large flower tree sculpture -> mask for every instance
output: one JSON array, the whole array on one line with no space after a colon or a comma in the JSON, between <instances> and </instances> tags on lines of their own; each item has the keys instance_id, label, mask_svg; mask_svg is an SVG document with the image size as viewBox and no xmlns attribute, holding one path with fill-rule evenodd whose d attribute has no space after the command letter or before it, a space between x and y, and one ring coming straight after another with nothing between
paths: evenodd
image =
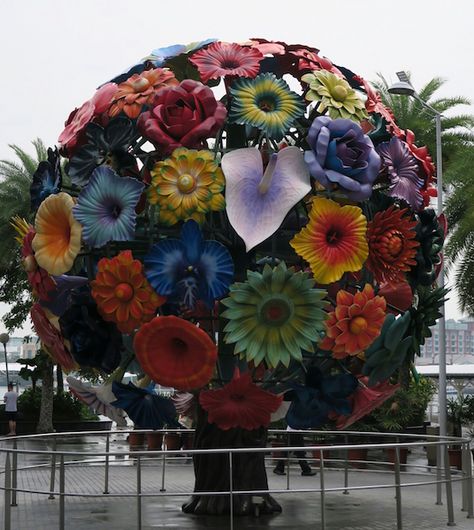
<instances>
[{"instance_id":1,"label":"large flower tree sculpture","mask_svg":"<svg viewBox=\"0 0 474 530\"><path fill-rule=\"evenodd\" d=\"M79 392L107 413L114 406L126 412L138 428L176 427L177 411L192 416L196 424L195 448L264 447L270 418L285 409L288 426L299 429L327 427L346 428L388 398L406 380L446 293L436 287L445 227L428 203L435 192L433 163L425 148L417 146L412 132L401 130L373 87L348 69L334 64L312 47L253 39L243 43L208 41L159 49L95 91L93 97L71 113L47 164L40 167L31 185L31 203L35 213L34 226L18 219L14 223L35 301L31 316L44 348L65 371L90 370L103 379L103 385ZM228 496L199 496L199 492L229 490L228 455L195 455L195 495L182 509L196 513L223 513L230 508ZM233 461L233 490L268 489L263 454L241 453ZM234 495L235 513L250 513L249 495ZM176 389L173 399L154 397L154 382ZM140 374L138 386L120 383L126 369ZM265 511L279 511L279 505L267 495Z\"/></svg>"}]
</instances>

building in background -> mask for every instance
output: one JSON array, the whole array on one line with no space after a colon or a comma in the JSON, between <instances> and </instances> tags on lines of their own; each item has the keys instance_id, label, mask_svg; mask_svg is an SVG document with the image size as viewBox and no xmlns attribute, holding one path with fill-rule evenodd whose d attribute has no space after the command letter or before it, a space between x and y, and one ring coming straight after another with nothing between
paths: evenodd
<instances>
[{"instance_id":1,"label":"building in background","mask_svg":"<svg viewBox=\"0 0 474 530\"><path fill-rule=\"evenodd\" d=\"M449 318L445 323L446 327L446 353L447 363L452 364L469 364L474 363L474 319L462 319L458 321ZM421 347L421 359L418 359L418 364L437 364L439 353L439 334L437 325L432 327L432 337L426 339L425 345Z\"/></svg>"},{"instance_id":2,"label":"building in background","mask_svg":"<svg viewBox=\"0 0 474 530\"><path fill-rule=\"evenodd\" d=\"M39 344L38 340L36 336L30 336L27 342L24 337L10 337L10 338L6 346L8 361L11 362L16 362L17 359L21 358L26 359L30 359L34 357L38 348ZM4 355L0 355L0 360L4 362L3 356Z\"/></svg>"}]
</instances>

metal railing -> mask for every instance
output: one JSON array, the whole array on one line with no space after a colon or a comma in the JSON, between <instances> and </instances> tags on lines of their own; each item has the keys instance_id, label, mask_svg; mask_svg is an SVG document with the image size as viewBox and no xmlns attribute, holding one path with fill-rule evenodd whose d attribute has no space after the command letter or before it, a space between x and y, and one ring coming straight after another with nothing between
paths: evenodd
<instances>
[{"instance_id":1,"label":"metal railing","mask_svg":"<svg viewBox=\"0 0 474 530\"><path fill-rule=\"evenodd\" d=\"M470 519L474 517L473 500L473 475L468 438L443 437L426 435L379 433L367 433L344 431L286 431L270 430L269 436L276 435L287 442L285 446L260 448L186 449L186 458L196 454L213 453L228 454L229 468L229 491L198 491L196 495L205 496L228 495L230 504L229 529L234 530L233 500L235 495L249 495L256 497L271 494L297 494L301 492L319 494L321 530L326 530L325 497L330 493L382 489L395 489L397 529L403 529L403 509L401 492L403 488L432 485L436 487L436 504L442 504L442 484L446 487L447 526L455 526L452 483L460 480L462 484L462 509ZM142 529L142 498L169 496L179 497L193 495L195 491L166 491L167 460L183 454L182 450L111 450L111 436L120 434L163 433L165 448L167 437L174 433L190 435L194 430L174 430L150 431L145 430L95 431L68 433L59 433L1 438L0 454L5 454L4 480L0 488L4 493L4 530L12 530L12 507L18 506L18 492L41 495L51 499L59 498L58 523L59 530L65 530L66 497L96 498L100 496L136 498L136 529ZM233 488L233 461L238 453L262 452L268 454L264 458L270 458L270 453L276 450L284 453L287 467L286 488L271 488L263 490L237 490ZM363 461L393 472L393 482L349 486L349 470L351 463L356 465L361 461L349 459L348 452L354 449L379 450L393 448L395 452L394 462L376 461ZM319 487L302 488L292 488L289 473L291 464L290 451L311 451L320 457L311 459L319 464ZM72 465L104 463L103 483L97 492L75 491L66 492L66 469ZM111 492L109 488L109 471L112 459L114 466L126 462L125 457L134 461L136 468L136 485L127 492ZM159 492L144 492L142 488L142 464L149 458L157 458L161 456L161 486ZM87 438L105 438L105 452L95 452L91 460L91 452L58 450L58 440L72 441L74 437ZM413 450L417 448L436 446L437 461L434 467L401 463L400 453L404 449ZM50 473L48 490L18 487L18 473L48 468ZM342 443L333 443L329 446L320 443L297 447L289 444L290 435L296 433L321 441L330 437L332 441L341 439ZM462 470L453 477L448 456L448 445L460 447L462 454ZM329 488L325 483L329 472L343 469L343 485ZM50 442L52 446L51 450L18 448L19 442L43 441ZM30 457L41 455L47 462L19 466L19 457ZM430 476L430 480L411 480L412 469L417 469L417 477ZM369 443L350 443L350 437L367 439ZM329 451L343 455L339 458L329 458L325 455ZM373 439L384 437L384 443L370 443ZM56 476L59 464L59 483L56 489ZM377 478L377 470L366 471ZM423 474L419 468L429 469ZM434 479L432 471L437 471Z\"/></svg>"}]
</instances>

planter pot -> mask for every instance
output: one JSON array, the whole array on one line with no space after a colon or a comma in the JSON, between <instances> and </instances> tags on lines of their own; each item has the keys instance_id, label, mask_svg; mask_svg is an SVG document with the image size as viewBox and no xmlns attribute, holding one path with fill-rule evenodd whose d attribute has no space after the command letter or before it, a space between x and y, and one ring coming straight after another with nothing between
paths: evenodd
<instances>
[{"instance_id":1,"label":"planter pot","mask_svg":"<svg viewBox=\"0 0 474 530\"><path fill-rule=\"evenodd\" d=\"M396 460L396 449L394 448L385 448L384 450L387 458L387 462L389 462L393 464L395 464ZM408 452L408 448L399 448L399 462L402 466L403 465L407 463Z\"/></svg>"},{"instance_id":2,"label":"planter pot","mask_svg":"<svg viewBox=\"0 0 474 530\"><path fill-rule=\"evenodd\" d=\"M462 468L462 453L461 449L457 448L449 448L448 451L449 458L449 462L451 467L455 467L459 470L463 469Z\"/></svg>"},{"instance_id":3,"label":"planter pot","mask_svg":"<svg viewBox=\"0 0 474 530\"><path fill-rule=\"evenodd\" d=\"M136 451L143 450L145 447L145 434L143 433L135 432L131 432L128 437L129 446L131 451Z\"/></svg>"},{"instance_id":4,"label":"planter pot","mask_svg":"<svg viewBox=\"0 0 474 530\"><path fill-rule=\"evenodd\" d=\"M161 433L156 433L152 432L154 433L146 433L147 449L150 450L162 450L163 434Z\"/></svg>"},{"instance_id":5,"label":"planter pot","mask_svg":"<svg viewBox=\"0 0 474 530\"><path fill-rule=\"evenodd\" d=\"M350 464L353 468L360 469L364 469L368 466L365 462L367 459L368 453L368 449L364 449L348 449L348 460L351 461Z\"/></svg>"}]
</instances>

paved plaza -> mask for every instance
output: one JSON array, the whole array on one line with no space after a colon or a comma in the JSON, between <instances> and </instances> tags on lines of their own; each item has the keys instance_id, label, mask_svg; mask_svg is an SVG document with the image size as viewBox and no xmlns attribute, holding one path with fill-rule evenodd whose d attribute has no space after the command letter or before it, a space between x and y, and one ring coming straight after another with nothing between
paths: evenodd
<instances>
[{"instance_id":1,"label":"paved plaza","mask_svg":"<svg viewBox=\"0 0 474 530\"><path fill-rule=\"evenodd\" d=\"M127 458L121 461L112 460L109 478L109 497L98 497L104 487L104 468L103 464L83 463L66 466L65 484L67 493L81 493L89 496L67 497L65 501L65 526L67 530L137 529L137 498L119 496L136 491L137 469L136 460ZM230 528L229 517L190 516L182 513L180 507L193 488L193 467L185 458L166 459L165 492L160 494L162 483L162 458L144 460L141 467L142 492L149 496L142 499L142 529L224 530ZM325 499L327 530L385 530L396 528L396 506L393 488L351 491L348 495L338 492L327 493ZM320 493L315 492L281 493L273 494L283 508L282 515L234 518L235 530L278 529L321 529ZM403 529L446 529L447 517L446 504L435 506L435 485L404 488L402 492ZM13 530L53 530L59 527L59 498L48 499L48 495L40 496L27 493L18 493L18 507L11 507ZM49 493L50 467L27 469L18 472L18 489L39 489ZM349 486L362 486L370 484L393 484L394 472L376 470L369 472L350 470ZM453 482L455 518L459 530L474 529L474 520L466 518L466 513L461 511L461 482ZM290 487L294 489L318 488L320 484L319 474L313 477L302 477L295 467L290 474ZM344 478L342 470L329 469L325 477L325 488L342 487ZM271 489L286 490L287 477L274 475L269 467L269 485ZM75 445L68 450L87 450L93 458L95 452L103 451L103 444ZM402 474L402 482L431 480L425 474ZM111 450L128 449L123 438L119 434L112 444ZM19 462L19 466L42 462L43 457L38 455ZM24 442L25 447L32 448L31 442ZM59 478L56 472L56 492ZM35 448L47 446L36 443ZM1 503L3 525L3 497ZM460 476L453 472L454 480Z\"/></svg>"}]
</instances>

